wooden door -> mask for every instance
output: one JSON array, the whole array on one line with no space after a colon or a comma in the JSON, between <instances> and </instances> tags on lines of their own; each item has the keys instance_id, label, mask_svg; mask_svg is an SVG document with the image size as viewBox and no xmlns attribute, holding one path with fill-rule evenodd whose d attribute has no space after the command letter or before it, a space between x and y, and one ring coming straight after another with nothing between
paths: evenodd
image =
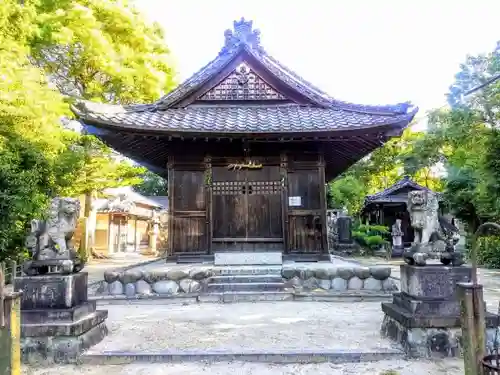
<instances>
[{"instance_id":1,"label":"wooden door","mask_svg":"<svg viewBox=\"0 0 500 375\"><path fill-rule=\"evenodd\" d=\"M280 171L278 166L269 166L259 170L248 170L246 174L247 195L247 237L252 238L260 238L263 242L267 239L272 240L283 238L281 199L281 190Z\"/></svg>"},{"instance_id":2,"label":"wooden door","mask_svg":"<svg viewBox=\"0 0 500 375\"><path fill-rule=\"evenodd\" d=\"M212 193L213 241L218 242L231 242L231 240L244 240L248 242L263 242L282 239L283 235L281 217L282 213L281 206L281 184L278 166L267 166L258 170L227 170L227 168L213 167Z\"/></svg>"},{"instance_id":3,"label":"wooden door","mask_svg":"<svg viewBox=\"0 0 500 375\"><path fill-rule=\"evenodd\" d=\"M214 167L212 179L212 202L213 234L213 239L247 238L247 216L246 174L244 170L235 171L231 171L223 167Z\"/></svg>"}]
</instances>

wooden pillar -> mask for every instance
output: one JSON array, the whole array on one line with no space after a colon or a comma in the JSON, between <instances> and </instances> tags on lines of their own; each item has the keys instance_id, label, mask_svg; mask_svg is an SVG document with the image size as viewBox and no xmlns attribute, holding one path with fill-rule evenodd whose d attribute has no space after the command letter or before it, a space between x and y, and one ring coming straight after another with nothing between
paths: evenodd
<instances>
[{"instance_id":1,"label":"wooden pillar","mask_svg":"<svg viewBox=\"0 0 500 375\"><path fill-rule=\"evenodd\" d=\"M114 228L113 216L112 214L108 214L108 254L110 254L114 253Z\"/></svg>"},{"instance_id":2,"label":"wooden pillar","mask_svg":"<svg viewBox=\"0 0 500 375\"><path fill-rule=\"evenodd\" d=\"M149 227L149 248L152 253L156 256L157 254L157 250L158 228L158 212L154 211L153 210L152 217L148 225Z\"/></svg>"},{"instance_id":3,"label":"wooden pillar","mask_svg":"<svg viewBox=\"0 0 500 375\"><path fill-rule=\"evenodd\" d=\"M0 273L0 325L0 375L21 375L21 357L20 340L21 336L20 321L20 299L23 292L5 293L4 286L5 280L3 270Z\"/></svg>"},{"instance_id":4,"label":"wooden pillar","mask_svg":"<svg viewBox=\"0 0 500 375\"><path fill-rule=\"evenodd\" d=\"M289 236L289 227L288 204L288 156L284 151L280 156L280 165L281 187L282 221L282 229L284 245L284 253L290 253Z\"/></svg>"},{"instance_id":5,"label":"wooden pillar","mask_svg":"<svg viewBox=\"0 0 500 375\"><path fill-rule=\"evenodd\" d=\"M321 219L322 231L321 235L322 253L329 253L328 246L327 219L326 210L327 206L326 197L326 191L325 184L326 186L325 171L325 163L323 154L321 153L319 156L318 167L319 179L320 193Z\"/></svg>"},{"instance_id":6,"label":"wooden pillar","mask_svg":"<svg viewBox=\"0 0 500 375\"><path fill-rule=\"evenodd\" d=\"M138 235L137 220L137 216L135 216L134 221L134 250L135 252L139 252L140 251L140 247L138 243Z\"/></svg>"},{"instance_id":7,"label":"wooden pillar","mask_svg":"<svg viewBox=\"0 0 500 375\"><path fill-rule=\"evenodd\" d=\"M470 283L457 283L458 294L461 310L462 342L462 348L464 359L465 371L465 375L482 375L482 368L481 361L485 355L486 348L485 335L485 307L483 297L482 285Z\"/></svg>"},{"instance_id":8,"label":"wooden pillar","mask_svg":"<svg viewBox=\"0 0 500 375\"><path fill-rule=\"evenodd\" d=\"M168 206L169 204L168 211L169 209L168 216L169 220L168 225L168 238L170 256L174 254L174 238L176 234L174 232L175 225L174 224L174 200L175 196L174 185L174 157L170 155L168 158L167 168L168 166Z\"/></svg>"},{"instance_id":9,"label":"wooden pillar","mask_svg":"<svg viewBox=\"0 0 500 375\"><path fill-rule=\"evenodd\" d=\"M206 205L205 209L206 219L206 248L207 254L212 254L212 171L211 158L208 154L204 159L205 171L205 177L204 181L205 187L205 199Z\"/></svg>"}]
</instances>

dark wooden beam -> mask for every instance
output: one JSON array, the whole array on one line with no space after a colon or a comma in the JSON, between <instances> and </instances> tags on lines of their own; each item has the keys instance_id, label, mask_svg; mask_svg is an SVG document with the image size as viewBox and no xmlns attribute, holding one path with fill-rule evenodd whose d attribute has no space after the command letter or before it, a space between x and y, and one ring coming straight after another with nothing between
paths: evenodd
<instances>
[{"instance_id":1,"label":"dark wooden beam","mask_svg":"<svg viewBox=\"0 0 500 375\"><path fill-rule=\"evenodd\" d=\"M284 252L288 254L290 250L289 241L289 229L288 206L288 156L286 152L282 152L280 156L280 165L281 189L282 219L282 228L284 243Z\"/></svg>"},{"instance_id":2,"label":"dark wooden beam","mask_svg":"<svg viewBox=\"0 0 500 375\"><path fill-rule=\"evenodd\" d=\"M322 227L321 238L323 253L328 254L329 251L328 246L328 241L327 234L328 230L326 212L327 206L326 195L326 191L325 184L326 186L325 173L325 163L323 154L320 154L320 159L318 163L319 182L320 190L321 219Z\"/></svg>"},{"instance_id":3,"label":"dark wooden beam","mask_svg":"<svg viewBox=\"0 0 500 375\"><path fill-rule=\"evenodd\" d=\"M174 231L175 227L174 223L175 217L174 212L175 208L174 203L175 196L175 192L174 185L175 187L174 174L174 160L173 156L169 156L167 164L168 172L168 191L169 207L169 211L168 215L169 219L168 227L169 233L168 232L169 248L170 254L173 255L174 251L174 238L176 234Z\"/></svg>"},{"instance_id":4,"label":"dark wooden beam","mask_svg":"<svg viewBox=\"0 0 500 375\"><path fill-rule=\"evenodd\" d=\"M212 254L212 232L213 234L212 225L213 227L212 210L212 161L210 155L206 155L204 159L205 169L205 185L206 207L206 246L208 254Z\"/></svg>"}]
</instances>

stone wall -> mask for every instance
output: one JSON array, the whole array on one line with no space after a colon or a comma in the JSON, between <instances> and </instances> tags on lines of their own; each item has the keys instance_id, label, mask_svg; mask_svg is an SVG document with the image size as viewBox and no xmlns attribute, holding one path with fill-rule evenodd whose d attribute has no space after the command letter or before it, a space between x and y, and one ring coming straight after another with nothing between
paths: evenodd
<instances>
[{"instance_id":1,"label":"stone wall","mask_svg":"<svg viewBox=\"0 0 500 375\"><path fill-rule=\"evenodd\" d=\"M139 296L158 295L205 294L208 284L212 282L214 276L231 275L227 270L211 266L195 266L191 268L182 269L176 268L161 270L147 270L133 269L122 272L106 271L104 275L104 279L94 290L94 294L116 296L123 295L132 298ZM308 292L337 293L355 291L390 293L398 289L394 280L390 277L390 268L381 266L370 267L354 266L331 267L294 264L285 266L281 270L281 276L284 286L284 290L290 292ZM272 270L277 273L278 279L280 270Z\"/></svg>"},{"instance_id":2,"label":"stone wall","mask_svg":"<svg viewBox=\"0 0 500 375\"><path fill-rule=\"evenodd\" d=\"M283 267L282 274L286 285L297 290L315 290L319 289L326 290L331 290L336 292L355 291L393 292L398 289L394 280L390 278L391 270L389 267L377 266L371 267L353 266L342 266L340 267L323 267L315 269L311 267L306 268L298 267Z\"/></svg>"},{"instance_id":3,"label":"stone wall","mask_svg":"<svg viewBox=\"0 0 500 375\"><path fill-rule=\"evenodd\" d=\"M151 271L131 270L123 272L106 271L104 275L104 281L97 290L95 294L106 295L125 295L131 297L138 295L173 295L183 293L200 293L206 285L209 279L213 274L210 269L199 269L195 268L188 270L177 270L179 269Z\"/></svg>"}]
</instances>

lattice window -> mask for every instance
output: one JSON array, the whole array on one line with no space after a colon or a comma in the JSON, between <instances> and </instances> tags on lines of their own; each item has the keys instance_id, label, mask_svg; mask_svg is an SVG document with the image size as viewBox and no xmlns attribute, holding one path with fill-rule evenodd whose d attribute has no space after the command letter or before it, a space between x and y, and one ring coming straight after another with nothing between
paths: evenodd
<instances>
[{"instance_id":1,"label":"lattice window","mask_svg":"<svg viewBox=\"0 0 500 375\"><path fill-rule=\"evenodd\" d=\"M212 182L212 193L215 195L241 195L245 193L246 187L245 182L239 181L228 181L224 182Z\"/></svg>"},{"instance_id":2,"label":"lattice window","mask_svg":"<svg viewBox=\"0 0 500 375\"><path fill-rule=\"evenodd\" d=\"M216 86L203 95L200 99L205 101L220 100L286 100L287 98L275 90L244 64L241 64L230 75Z\"/></svg>"},{"instance_id":3,"label":"lattice window","mask_svg":"<svg viewBox=\"0 0 500 375\"><path fill-rule=\"evenodd\" d=\"M281 181L253 181L248 183L248 193L250 194L263 195L267 195L280 194L281 190Z\"/></svg>"},{"instance_id":4,"label":"lattice window","mask_svg":"<svg viewBox=\"0 0 500 375\"><path fill-rule=\"evenodd\" d=\"M215 195L266 195L280 194L281 190L281 181L252 181L247 183L240 181L228 181L226 182L213 182L212 187L212 193Z\"/></svg>"}]
</instances>

